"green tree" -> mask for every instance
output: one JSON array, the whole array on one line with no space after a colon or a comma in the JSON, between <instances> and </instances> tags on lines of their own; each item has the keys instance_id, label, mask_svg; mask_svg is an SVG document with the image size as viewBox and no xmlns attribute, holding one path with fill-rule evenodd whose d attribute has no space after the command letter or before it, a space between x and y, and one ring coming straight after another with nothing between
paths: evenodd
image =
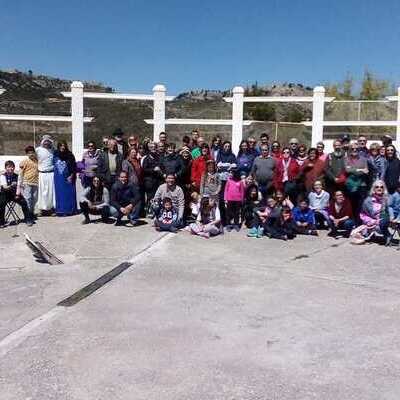
<instances>
[{"instance_id":1,"label":"green tree","mask_svg":"<svg viewBox=\"0 0 400 400\"><path fill-rule=\"evenodd\" d=\"M364 100L376 100L385 96L390 88L389 81L376 78L372 72L365 70L364 76L361 87L360 98Z\"/></svg>"},{"instance_id":2,"label":"green tree","mask_svg":"<svg viewBox=\"0 0 400 400\"><path fill-rule=\"evenodd\" d=\"M251 106L246 107L246 111L248 115L250 115L252 119L260 121L276 121L276 110L274 106L270 104L266 103L262 104L259 104Z\"/></svg>"}]
</instances>

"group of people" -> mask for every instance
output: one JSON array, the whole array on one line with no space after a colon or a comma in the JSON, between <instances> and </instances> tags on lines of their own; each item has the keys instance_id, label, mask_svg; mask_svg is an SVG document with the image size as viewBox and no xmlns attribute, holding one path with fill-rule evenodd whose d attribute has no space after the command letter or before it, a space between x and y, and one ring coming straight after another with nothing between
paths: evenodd
<instances>
[{"instance_id":1,"label":"group of people","mask_svg":"<svg viewBox=\"0 0 400 400\"><path fill-rule=\"evenodd\" d=\"M151 217L157 230L175 232L183 228L194 234L207 238L244 227L248 228L248 236L258 238L264 236L285 240L292 239L298 234L317 235L319 229L327 229L332 237L353 237L361 242L376 237L389 238L389 229L400 224L400 162L390 138L385 136L381 143L373 143L367 149L367 139L362 135L354 142L346 135L334 141L334 152L326 153L322 142L308 149L295 138L291 138L287 146L283 146L277 141L270 142L267 134L262 134L257 142L254 136L242 141L237 155L232 152L231 143L216 136L208 144L196 129L188 136L184 136L180 145L170 142L165 132L160 133L157 144L146 138L141 143L136 136L130 136L126 141L122 129L117 129L112 136L103 138L102 148L97 148L96 143L90 140L82 159L77 163L66 142L59 142L55 148L51 137L45 134L38 148L26 147L27 157L20 163L18 176L14 171L16 165L11 161L6 162L0 185L0 225L4 227L4 212L7 201L14 201L21 205L27 225L34 223L36 206L43 215L54 214L62 216L77 214L76 182L79 178L84 189L78 203L84 218L83 223L88 224L92 215L99 215L104 222L112 221L119 226L125 216L133 226L140 224L140 218Z\"/></svg>"}]
</instances>

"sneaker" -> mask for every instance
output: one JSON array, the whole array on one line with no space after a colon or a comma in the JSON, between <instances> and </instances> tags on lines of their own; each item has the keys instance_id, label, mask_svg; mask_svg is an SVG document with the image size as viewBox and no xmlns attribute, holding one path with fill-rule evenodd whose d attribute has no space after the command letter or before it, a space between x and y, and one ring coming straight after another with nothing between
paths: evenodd
<instances>
[{"instance_id":1,"label":"sneaker","mask_svg":"<svg viewBox=\"0 0 400 400\"><path fill-rule=\"evenodd\" d=\"M234 225L233 227L236 232L239 232L240 230L240 226L238 225Z\"/></svg>"},{"instance_id":2,"label":"sneaker","mask_svg":"<svg viewBox=\"0 0 400 400\"><path fill-rule=\"evenodd\" d=\"M257 234L256 237L258 238L262 238L264 234L264 229L263 227L259 227L257 230Z\"/></svg>"},{"instance_id":3,"label":"sneaker","mask_svg":"<svg viewBox=\"0 0 400 400\"><path fill-rule=\"evenodd\" d=\"M233 228L233 226L231 225L227 225L225 228L225 229L227 232L231 232Z\"/></svg>"},{"instance_id":4,"label":"sneaker","mask_svg":"<svg viewBox=\"0 0 400 400\"><path fill-rule=\"evenodd\" d=\"M81 223L83 225L89 224L90 223L90 219L89 218L85 218Z\"/></svg>"},{"instance_id":5,"label":"sneaker","mask_svg":"<svg viewBox=\"0 0 400 400\"><path fill-rule=\"evenodd\" d=\"M122 226L123 224L121 220L117 219L115 223L114 222L114 226Z\"/></svg>"},{"instance_id":6,"label":"sneaker","mask_svg":"<svg viewBox=\"0 0 400 400\"><path fill-rule=\"evenodd\" d=\"M134 227L139 225L139 221L137 220L131 220L129 221L131 226Z\"/></svg>"},{"instance_id":7,"label":"sneaker","mask_svg":"<svg viewBox=\"0 0 400 400\"><path fill-rule=\"evenodd\" d=\"M26 224L28 227L32 227L33 225L33 221L32 220L28 220L26 223Z\"/></svg>"},{"instance_id":8,"label":"sneaker","mask_svg":"<svg viewBox=\"0 0 400 400\"><path fill-rule=\"evenodd\" d=\"M248 237L257 237L258 235L258 229L256 227L252 227L254 228L251 228L247 234Z\"/></svg>"},{"instance_id":9,"label":"sneaker","mask_svg":"<svg viewBox=\"0 0 400 400\"><path fill-rule=\"evenodd\" d=\"M313 236L318 236L318 234L317 230L311 230L310 229L309 234Z\"/></svg>"},{"instance_id":10,"label":"sneaker","mask_svg":"<svg viewBox=\"0 0 400 400\"><path fill-rule=\"evenodd\" d=\"M331 231L326 235L329 237L333 237L334 239L337 235L337 233L336 232L332 230L333 231Z\"/></svg>"}]
</instances>

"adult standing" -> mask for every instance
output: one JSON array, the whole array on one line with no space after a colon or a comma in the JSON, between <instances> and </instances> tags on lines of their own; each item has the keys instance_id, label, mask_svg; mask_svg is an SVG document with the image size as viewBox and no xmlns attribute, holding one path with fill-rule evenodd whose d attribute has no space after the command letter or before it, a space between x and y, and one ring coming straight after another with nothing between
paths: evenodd
<instances>
[{"instance_id":1,"label":"adult standing","mask_svg":"<svg viewBox=\"0 0 400 400\"><path fill-rule=\"evenodd\" d=\"M77 212L76 189L76 163L74 155L69 149L67 144L64 140L58 143L57 149L54 154L54 179L56 203L56 215L61 216L73 215Z\"/></svg>"},{"instance_id":2,"label":"adult standing","mask_svg":"<svg viewBox=\"0 0 400 400\"><path fill-rule=\"evenodd\" d=\"M308 151L308 155L307 159L303 164L300 169L299 173L298 178L303 185L304 185L302 189L308 194L313 188L314 182L318 180L323 180L324 175L325 163L318 158L317 149L315 148L310 148Z\"/></svg>"},{"instance_id":3,"label":"adult standing","mask_svg":"<svg viewBox=\"0 0 400 400\"><path fill-rule=\"evenodd\" d=\"M202 175L206 172L206 164L209 159L210 161L210 153L209 148L207 144L203 144L201 150L201 156L197 158L192 161L191 172L191 177L192 185L195 191L198 192L200 191L200 184Z\"/></svg>"},{"instance_id":4,"label":"adult standing","mask_svg":"<svg viewBox=\"0 0 400 400\"><path fill-rule=\"evenodd\" d=\"M118 154L119 152L124 160L125 156L126 157L128 150L128 145L124 138L125 134L121 128L117 128L113 133L114 140L116 141Z\"/></svg>"},{"instance_id":5,"label":"adult standing","mask_svg":"<svg viewBox=\"0 0 400 400\"><path fill-rule=\"evenodd\" d=\"M345 161L345 157L344 153L342 149L342 144L340 139L336 139L333 144L334 151L328 154L326 161L325 168L325 183L326 189L331 195L337 191L343 191L346 178Z\"/></svg>"},{"instance_id":6,"label":"adult standing","mask_svg":"<svg viewBox=\"0 0 400 400\"><path fill-rule=\"evenodd\" d=\"M182 159L179 154L176 153L176 147L174 143L168 143L166 154L160 158L160 166L162 174L163 174L164 178L169 174L174 174L179 180L183 170L183 164Z\"/></svg>"},{"instance_id":7,"label":"adult standing","mask_svg":"<svg viewBox=\"0 0 400 400\"><path fill-rule=\"evenodd\" d=\"M36 153L38 161L39 180L38 185L38 208L41 212L41 215L47 215L51 214L55 207L54 175L54 162L53 164L54 152L53 141L50 135L44 135L39 147L36 148Z\"/></svg>"},{"instance_id":8,"label":"adult standing","mask_svg":"<svg viewBox=\"0 0 400 400\"><path fill-rule=\"evenodd\" d=\"M249 150L249 146L247 141L246 140L242 140L239 147L239 151L237 157L237 167L239 172L241 176L243 176L247 177L250 173L255 159L255 155Z\"/></svg>"},{"instance_id":9,"label":"adult standing","mask_svg":"<svg viewBox=\"0 0 400 400\"><path fill-rule=\"evenodd\" d=\"M297 158L298 154L299 146L299 140L296 138L291 138L289 142L289 146L291 154L291 157L296 158Z\"/></svg>"},{"instance_id":10,"label":"adult standing","mask_svg":"<svg viewBox=\"0 0 400 400\"><path fill-rule=\"evenodd\" d=\"M296 203L297 192L297 188L296 179L299 173L300 167L295 158L291 157L290 148L285 146L282 151L282 157L277 163L274 181L276 190L280 190L284 192L286 196L289 196L290 200L294 203Z\"/></svg>"},{"instance_id":11,"label":"adult standing","mask_svg":"<svg viewBox=\"0 0 400 400\"><path fill-rule=\"evenodd\" d=\"M226 209L225 205L224 194L225 186L229 176L229 174L232 169L237 167L237 161L235 156L232 151L231 142L225 141L223 144L221 149L218 154L217 161L216 159L217 170L220 179L221 185L219 204L219 208L220 210L222 223L225 224L226 216Z\"/></svg>"},{"instance_id":12,"label":"adult standing","mask_svg":"<svg viewBox=\"0 0 400 400\"><path fill-rule=\"evenodd\" d=\"M123 160L121 170L127 172L128 176L128 183L136 185L140 188L143 184L143 171L142 167L138 158L138 153L135 147L131 147L128 153L127 159Z\"/></svg>"},{"instance_id":13,"label":"adult standing","mask_svg":"<svg viewBox=\"0 0 400 400\"><path fill-rule=\"evenodd\" d=\"M345 186L349 199L351 203L353 212L356 219L359 218L360 209L363 202L367 195L368 189L368 175L369 171L368 166L367 159L359 154L357 141L350 144L349 153L345 161L345 167L347 175Z\"/></svg>"},{"instance_id":14,"label":"adult standing","mask_svg":"<svg viewBox=\"0 0 400 400\"><path fill-rule=\"evenodd\" d=\"M111 188L111 187L117 180L122 167L122 162L123 158L121 154L118 150L117 143L114 139L109 139L107 145L107 149L101 153L98 162L98 171L97 175L101 178L107 188Z\"/></svg>"},{"instance_id":15,"label":"adult standing","mask_svg":"<svg viewBox=\"0 0 400 400\"><path fill-rule=\"evenodd\" d=\"M84 153L82 159L83 169L81 173L82 184L84 188L91 186L91 183L97 171L100 155L100 151L97 147L95 141L89 141L87 144L87 149Z\"/></svg>"},{"instance_id":16,"label":"adult standing","mask_svg":"<svg viewBox=\"0 0 400 400\"><path fill-rule=\"evenodd\" d=\"M273 191L273 187L275 174L277 163L274 157L269 154L269 146L264 143L261 147L261 155L257 157L254 161L251 172L259 187L260 192L265 200L267 195Z\"/></svg>"},{"instance_id":17,"label":"adult standing","mask_svg":"<svg viewBox=\"0 0 400 400\"><path fill-rule=\"evenodd\" d=\"M387 165L385 173L385 183L387 187L389 194L393 194L396 190L398 186L400 179L400 160L397 158L396 149L393 145L386 146L386 153Z\"/></svg>"},{"instance_id":18,"label":"adult standing","mask_svg":"<svg viewBox=\"0 0 400 400\"><path fill-rule=\"evenodd\" d=\"M160 165L160 157L157 152L157 148L155 142L150 142L148 145L149 153L144 159L142 164L144 175L144 188L146 195L146 202L147 208L150 214L150 203L154 196L156 192L158 187L162 182L162 175Z\"/></svg>"}]
</instances>

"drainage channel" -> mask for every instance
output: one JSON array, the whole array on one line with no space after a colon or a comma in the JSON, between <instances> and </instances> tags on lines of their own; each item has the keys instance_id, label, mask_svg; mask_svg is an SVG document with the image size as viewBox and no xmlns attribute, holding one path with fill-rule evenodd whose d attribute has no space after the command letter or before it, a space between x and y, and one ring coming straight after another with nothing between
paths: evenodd
<instances>
[{"instance_id":1,"label":"drainage channel","mask_svg":"<svg viewBox=\"0 0 400 400\"><path fill-rule=\"evenodd\" d=\"M75 305L92 294L132 266L138 259L144 255L155 246L166 240L174 236L166 233L152 242L129 260L121 263L89 284L74 293L57 304L47 312L35 318L24 325L20 328L0 340L0 358L7 354L11 350L21 344L27 337L31 336L33 332L38 330L42 324L53 320L66 312L68 308Z\"/></svg>"}]
</instances>

